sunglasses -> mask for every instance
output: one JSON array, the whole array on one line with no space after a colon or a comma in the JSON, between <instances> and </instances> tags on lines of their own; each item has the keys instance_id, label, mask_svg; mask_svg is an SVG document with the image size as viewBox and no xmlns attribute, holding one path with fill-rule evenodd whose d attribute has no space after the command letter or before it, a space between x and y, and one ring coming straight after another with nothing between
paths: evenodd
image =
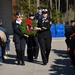
<instances>
[{"instance_id":1,"label":"sunglasses","mask_svg":"<svg viewBox=\"0 0 75 75\"><path fill-rule=\"evenodd\" d=\"M16 18L20 18L22 17L18 17Z\"/></svg>"}]
</instances>

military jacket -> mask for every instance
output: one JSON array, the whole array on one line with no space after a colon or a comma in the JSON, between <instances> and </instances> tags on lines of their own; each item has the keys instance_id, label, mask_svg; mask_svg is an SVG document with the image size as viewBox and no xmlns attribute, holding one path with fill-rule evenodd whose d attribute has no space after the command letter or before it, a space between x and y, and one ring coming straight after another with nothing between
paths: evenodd
<instances>
[{"instance_id":1,"label":"military jacket","mask_svg":"<svg viewBox=\"0 0 75 75\"><path fill-rule=\"evenodd\" d=\"M52 21L52 19L47 17L48 18L42 18L38 20L38 27L42 29L40 30L39 30L38 34L39 32L38 37L41 38L48 38L52 37L51 34L50 29Z\"/></svg>"}]
</instances>

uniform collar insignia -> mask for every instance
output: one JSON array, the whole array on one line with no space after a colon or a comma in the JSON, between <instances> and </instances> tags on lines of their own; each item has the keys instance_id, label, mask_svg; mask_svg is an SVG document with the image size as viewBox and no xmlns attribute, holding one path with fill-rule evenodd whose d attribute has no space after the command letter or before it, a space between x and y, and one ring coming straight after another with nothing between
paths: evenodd
<instances>
[{"instance_id":1,"label":"uniform collar insignia","mask_svg":"<svg viewBox=\"0 0 75 75\"><path fill-rule=\"evenodd\" d=\"M49 20L45 20L45 22L49 22Z\"/></svg>"}]
</instances>

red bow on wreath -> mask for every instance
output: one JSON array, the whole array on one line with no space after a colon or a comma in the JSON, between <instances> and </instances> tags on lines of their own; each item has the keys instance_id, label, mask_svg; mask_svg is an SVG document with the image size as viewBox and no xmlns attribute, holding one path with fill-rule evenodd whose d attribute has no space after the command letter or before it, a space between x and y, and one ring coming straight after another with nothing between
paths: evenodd
<instances>
[{"instance_id":1,"label":"red bow on wreath","mask_svg":"<svg viewBox=\"0 0 75 75\"><path fill-rule=\"evenodd\" d=\"M27 28L27 30L29 33L33 31L29 28L32 27L31 20L27 18L25 21L26 25L28 25Z\"/></svg>"},{"instance_id":2,"label":"red bow on wreath","mask_svg":"<svg viewBox=\"0 0 75 75\"><path fill-rule=\"evenodd\" d=\"M31 21L31 20L27 18L26 20L26 24L30 26L32 26Z\"/></svg>"}]
</instances>

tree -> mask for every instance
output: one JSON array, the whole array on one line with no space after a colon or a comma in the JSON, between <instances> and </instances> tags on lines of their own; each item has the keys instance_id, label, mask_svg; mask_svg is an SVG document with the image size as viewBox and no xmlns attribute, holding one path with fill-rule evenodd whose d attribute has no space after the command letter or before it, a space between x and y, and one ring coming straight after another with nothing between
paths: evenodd
<instances>
[{"instance_id":1,"label":"tree","mask_svg":"<svg viewBox=\"0 0 75 75\"><path fill-rule=\"evenodd\" d=\"M75 0L74 1L74 21L75 19Z\"/></svg>"},{"instance_id":2,"label":"tree","mask_svg":"<svg viewBox=\"0 0 75 75\"><path fill-rule=\"evenodd\" d=\"M59 23L63 22L64 24L65 21L69 21L69 19L74 19L75 19L75 0L17 0L16 5L15 4L14 8L16 11L20 11L23 12L24 16L27 17L29 12L33 11L34 13L38 10L36 10L39 5L43 7L44 7L48 8L49 12L48 10L49 15L53 20L54 23ZM69 15L69 11L71 11L70 13ZM70 9L72 10L69 10ZM70 15L70 18L69 17Z\"/></svg>"},{"instance_id":3,"label":"tree","mask_svg":"<svg viewBox=\"0 0 75 75\"><path fill-rule=\"evenodd\" d=\"M58 23L58 11L57 4L57 0L55 0L55 4L56 10L56 19Z\"/></svg>"},{"instance_id":4,"label":"tree","mask_svg":"<svg viewBox=\"0 0 75 75\"><path fill-rule=\"evenodd\" d=\"M52 19L52 0L50 0L50 16Z\"/></svg>"},{"instance_id":5,"label":"tree","mask_svg":"<svg viewBox=\"0 0 75 75\"><path fill-rule=\"evenodd\" d=\"M40 0L37 0L37 8L40 4Z\"/></svg>"},{"instance_id":6,"label":"tree","mask_svg":"<svg viewBox=\"0 0 75 75\"><path fill-rule=\"evenodd\" d=\"M24 14L24 18L29 16L29 12L36 12L36 4L34 0L18 0L20 1L16 2L15 10L18 11L20 11Z\"/></svg>"},{"instance_id":7,"label":"tree","mask_svg":"<svg viewBox=\"0 0 75 75\"><path fill-rule=\"evenodd\" d=\"M58 10L60 13L60 0L58 0Z\"/></svg>"},{"instance_id":8,"label":"tree","mask_svg":"<svg viewBox=\"0 0 75 75\"><path fill-rule=\"evenodd\" d=\"M69 8L68 10L69 6L68 0L66 0L66 21L69 21Z\"/></svg>"}]
</instances>

